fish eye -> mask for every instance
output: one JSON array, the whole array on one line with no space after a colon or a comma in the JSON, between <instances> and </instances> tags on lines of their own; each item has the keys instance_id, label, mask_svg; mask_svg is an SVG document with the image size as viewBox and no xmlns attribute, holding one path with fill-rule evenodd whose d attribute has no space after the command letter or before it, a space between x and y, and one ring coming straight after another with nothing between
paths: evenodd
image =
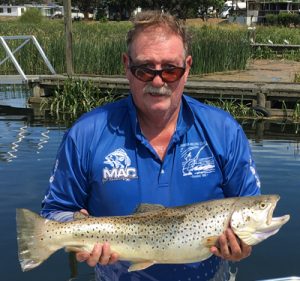
<instances>
[{"instance_id":1,"label":"fish eye","mask_svg":"<svg viewBox=\"0 0 300 281\"><path fill-rule=\"evenodd\" d=\"M264 202L261 202L260 205L260 209L265 209L267 206L268 205Z\"/></svg>"}]
</instances>

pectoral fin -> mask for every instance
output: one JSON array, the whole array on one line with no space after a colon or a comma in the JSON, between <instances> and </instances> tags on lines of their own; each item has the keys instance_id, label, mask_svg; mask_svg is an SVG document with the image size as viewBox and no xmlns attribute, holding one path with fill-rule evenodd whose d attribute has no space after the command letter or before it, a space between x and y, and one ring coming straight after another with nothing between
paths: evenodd
<instances>
[{"instance_id":1,"label":"pectoral fin","mask_svg":"<svg viewBox=\"0 0 300 281\"><path fill-rule=\"evenodd\" d=\"M213 246L217 245L219 237L220 236L209 236L211 237L206 237L208 238L204 239L203 245L208 248L212 247Z\"/></svg>"},{"instance_id":2,"label":"pectoral fin","mask_svg":"<svg viewBox=\"0 0 300 281\"><path fill-rule=\"evenodd\" d=\"M142 270L147 268L153 265L154 264L156 263L152 261L140 261L142 262L138 262L132 263L132 265L128 268L128 272Z\"/></svg>"},{"instance_id":3,"label":"pectoral fin","mask_svg":"<svg viewBox=\"0 0 300 281\"><path fill-rule=\"evenodd\" d=\"M84 247L76 246L68 246L64 248L66 252L78 252L86 250Z\"/></svg>"}]
</instances>

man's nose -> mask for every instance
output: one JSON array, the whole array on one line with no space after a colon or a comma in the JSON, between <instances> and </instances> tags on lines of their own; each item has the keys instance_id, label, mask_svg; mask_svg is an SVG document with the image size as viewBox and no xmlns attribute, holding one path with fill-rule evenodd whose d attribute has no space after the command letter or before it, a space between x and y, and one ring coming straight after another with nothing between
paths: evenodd
<instances>
[{"instance_id":1,"label":"man's nose","mask_svg":"<svg viewBox=\"0 0 300 281\"><path fill-rule=\"evenodd\" d=\"M155 87L162 87L165 83L162 79L162 77L161 76L157 74L153 79L152 81L152 85Z\"/></svg>"}]
</instances>

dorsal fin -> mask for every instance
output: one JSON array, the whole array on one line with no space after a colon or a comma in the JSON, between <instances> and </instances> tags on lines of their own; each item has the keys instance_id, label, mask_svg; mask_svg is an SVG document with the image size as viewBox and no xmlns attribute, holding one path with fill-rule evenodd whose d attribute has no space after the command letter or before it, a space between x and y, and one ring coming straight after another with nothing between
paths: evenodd
<instances>
[{"instance_id":1,"label":"dorsal fin","mask_svg":"<svg viewBox=\"0 0 300 281\"><path fill-rule=\"evenodd\" d=\"M136 214L140 213L144 213L148 212L157 211L165 209L166 208L162 205L158 204L153 204L143 203L139 205L136 209L134 213Z\"/></svg>"}]
</instances>

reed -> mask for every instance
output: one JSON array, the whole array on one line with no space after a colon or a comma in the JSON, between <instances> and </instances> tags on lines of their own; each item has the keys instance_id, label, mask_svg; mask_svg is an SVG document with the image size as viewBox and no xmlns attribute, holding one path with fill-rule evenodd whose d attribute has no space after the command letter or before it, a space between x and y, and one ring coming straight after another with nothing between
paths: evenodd
<instances>
[{"instance_id":1,"label":"reed","mask_svg":"<svg viewBox=\"0 0 300 281\"><path fill-rule=\"evenodd\" d=\"M300 101L298 102L297 102L294 108L293 115L293 119L295 122L299 122L300 120Z\"/></svg>"},{"instance_id":2,"label":"reed","mask_svg":"<svg viewBox=\"0 0 300 281\"><path fill-rule=\"evenodd\" d=\"M99 75L119 75L124 74L121 58L122 53L126 51L125 36L131 24L127 22L115 23L100 23L98 22L90 24L82 22L74 22L73 28L74 68L76 73L92 74ZM208 26L197 27L190 27L193 40L191 44L191 52L193 56L193 63L192 74L199 74L211 72L238 69L244 69L247 61L251 54L247 41L246 30L233 30ZM0 34L11 35L35 35L55 69L59 73L65 73L65 65L64 26L62 21L52 21L48 20L43 22L37 26L33 24L21 24L18 22L5 22L0 25ZM33 46L26 46L17 54L17 58L26 74L45 74L49 72ZM15 72L14 67L9 61L0 70L1 74L11 74ZM16 48L18 42L10 42L12 49ZM0 49L0 58L4 56L4 51Z\"/></svg>"},{"instance_id":3,"label":"reed","mask_svg":"<svg viewBox=\"0 0 300 281\"><path fill-rule=\"evenodd\" d=\"M221 96L219 99L214 101L210 101L206 100L205 103L222 109L228 112L235 118L243 118L247 117L248 118L253 118L258 117L261 115L259 113L252 109L250 105L248 104L244 104L244 100L228 99L223 99Z\"/></svg>"},{"instance_id":4,"label":"reed","mask_svg":"<svg viewBox=\"0 0 300 281\"><path fill-rule=\"evenodd\" d=\"M264 26L257 26L255 33L255 41L258 43L262 43L269 44L271 40L274 44L283 44L300 45L300 29L296 28ZM300 61L300 50L291 50L293 51L287 49L283 51L277 52L271 50L266 48L261 49L257 48L253 53L253 58L264 59L276 59L281 58L291 60Z\"/></svg>"},{"instance_id":5,"label":"reed","mask_svg":"<svg viewBox=\"0 0 300 281\"><path fill-rule=\"evenodd\" d=\"M53 117L58 120L68 120L73 121L81 115L86 112L90 111L96 107L103 105L107 103L115 101L121 98L123 95L112 90L102 90L96 87L91 80L83 81L83 80L68 78L64 83L62 87L58 87L54 92L53 96L46 99L42 101L41 108L43 110L48 110Z\"/></svg>"}]
</instances>

